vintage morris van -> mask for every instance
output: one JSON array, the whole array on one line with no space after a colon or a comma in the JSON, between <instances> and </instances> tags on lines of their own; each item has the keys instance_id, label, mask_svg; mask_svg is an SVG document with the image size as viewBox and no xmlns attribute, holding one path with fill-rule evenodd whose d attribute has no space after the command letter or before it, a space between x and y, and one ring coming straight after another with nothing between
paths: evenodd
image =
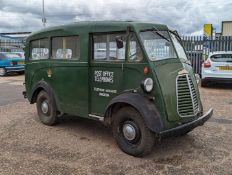
<instances>
[{"instance_id":1,"label":"vintage morris van","mask_svg":"<svg viewBox=\"0 0 232 175\"><path fill-rule=\"evenodd\" d=\"M26 40L26 59L25 82L26 90L23 95L28 98L30 103L36 103L39 118L45 125L54 125L62 114L68 114L101 121L105 124L112 126L113 134L119 147L128 154L135 156L142 156L150 152L156 139L169 136L186 134L196 127L202 125L212 116L213 110L204 113L195 76L177 32L169 30L167 26L158 24L126 21L124 22L108 21L82 22L50 28L31 34Z\"/></svg>"}]
</instances>

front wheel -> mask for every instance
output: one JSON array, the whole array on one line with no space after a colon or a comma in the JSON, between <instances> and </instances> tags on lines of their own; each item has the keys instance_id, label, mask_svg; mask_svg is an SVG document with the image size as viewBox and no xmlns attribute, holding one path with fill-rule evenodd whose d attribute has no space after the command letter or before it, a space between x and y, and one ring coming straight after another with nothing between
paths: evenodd
<instances>
[{"instance_id":1,"label":"front wheel","mask_svg":"<svg viewBox=\"0 0 232 175\"><path fill-rule=\"evenodd\" d=\"M56 124L57 120L57 113L55 101L51 93L50 96L46 91L42 91L38 94L37 98L36 103L38 115L40 120L43 124L51 126L52 125Z\"/></svg>"},{"instance_id":2,"label":"front wheel","mask_svg":"<svg viewBox=\"0 0 232 175\"><path fill-rule=\"evenodd\" d=\"M130 155L139 157L147 154L150 153L153 147L155 140L154 134L148 129L142 117L134 108L128 107L124 107L119 110L114 117L113 126L113 134L115 138L117 143L121 150Z\"/></svg>"},{"instance_id":3,"label":"front wheel","mask_svg":"<svg viewBox=\"0 0 232 175\"><path fill-rule=\"evenodd\" d=\"M5 68L0 68L0 76L5 76L7 72Z\"/></svg>"}]
</instances>

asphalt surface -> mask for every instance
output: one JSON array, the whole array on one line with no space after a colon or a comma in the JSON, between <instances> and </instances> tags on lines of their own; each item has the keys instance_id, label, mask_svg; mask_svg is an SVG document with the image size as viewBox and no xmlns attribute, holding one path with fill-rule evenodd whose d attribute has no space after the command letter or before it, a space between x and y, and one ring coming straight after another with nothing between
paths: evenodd
<instances>
[{"instance_id":1,"label":"asphalt surface","mask_svg":"<svg viewBox=\"0 0 232 175\"><path fill-rule=\"evenodd\" d=\"M0 92L1 94L0 99L1 97L0 102L0 106L4 106L5 105L14 103L19 102L25 101L26 100L21 97L23 97L22 95L22 91L24 90L23 86L19 86L19 85L17 86L10 84L3 82L5 83L0 83Z\"/></svg>"},{"instance_id":2,"label":"asphalt surface","mask_svg":"<svg viewBox=\"0 0 232 175\"><path fill-rule=\"evenodd\" d=\"M197 128L189 134L182 137L170 138L163 140L155 145L152 153L144 158L136 158L123 153L117 146L112 136L111 129L104 126L99 122L79 118L72 116L66 116L61 118L58 125L51 127L46 126L40 123L37 116L35 105L31 105L22 97L23 84L23 76L12 76L8 77L0 77L0 174L52 174L56 175L63 174L145 174L203 174L232 175L232 88L227 85L218 87L204 88L200 90L205 110L214 107L214 117L203 126Z\"/></svg>"}]
</instances>

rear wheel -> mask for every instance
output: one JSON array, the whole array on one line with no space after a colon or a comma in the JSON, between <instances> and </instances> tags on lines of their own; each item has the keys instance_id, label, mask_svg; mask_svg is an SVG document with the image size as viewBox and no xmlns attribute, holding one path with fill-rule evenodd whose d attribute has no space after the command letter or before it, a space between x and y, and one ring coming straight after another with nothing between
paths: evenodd
<instances>
[{"instance_id":1,"label":"rear wheel","mask_svg":"<svg viewBox=\"0 0 232 175\"><path fill-rule=\"evenodd\" d=\"M37 98L36 103L38 115L41 122L46 125L52 125L56 124L57 120L57 113L55 101L52 95L49 95L46 91L42 91L38 94Z\"/></svg>"},{"instance_id":2,"label":"rear wheel","mask_svg":"<svg viewBox=\"0 0 232 175\"><path fill-rule=\"evenodd\" d=\"M24 73L24 71L22 71L18 72L19 75L23 75Z\"/></svg>"},{"instance_id":3,"label":"rear wheel","mask_svg":"<svg viewBox=\"0 0 232 175\"><path fill-rule=\"evenodd\" d=\"M7 72L5 68L0 68L0 76L5 76Z\"/></svg>"},{"instance_id":4,"label":"rear wheel","mask_svg":"<svg viewBox=\"0 0 232 175\"><path fill-rule=\"evenodd\" d=\"M130 155L135 156L142 156L147 154L150 153L153 147L155 140L154 134L148 129L142 117L134 108L130 107L124 107L119 110L114 117L113 126L113 134L116 141L121 150Z\"/></svg>"}]
</instances>

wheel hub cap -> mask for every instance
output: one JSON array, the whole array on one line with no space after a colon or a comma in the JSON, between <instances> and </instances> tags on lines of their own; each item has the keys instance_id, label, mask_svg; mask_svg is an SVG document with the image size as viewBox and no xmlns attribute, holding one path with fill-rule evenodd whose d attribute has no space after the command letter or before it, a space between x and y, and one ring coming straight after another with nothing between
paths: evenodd
<instances>
[{"instance_id":1,"label":"wheel hub cap","mask_svg":"<svg viewBox=\"0 0 232 175\"><path fill-rule=\"evenodd\" d=\"M135 139L136 135L136 131L134 127L130 124L124 124L123 127L123 134L126 139L130 141Z\"/></svg>"},{"instance_id":2,"label":"wheel hub cap","mask_svg":"<svg viewBox=\"0 0 232 175\"><path fill-rule=\"evenodd\" d=\"M48 111L48 107L49 109L48 104L46 101L43 101L41 105L42 112L46 114Z\"/></svg>"}]
</instances>

